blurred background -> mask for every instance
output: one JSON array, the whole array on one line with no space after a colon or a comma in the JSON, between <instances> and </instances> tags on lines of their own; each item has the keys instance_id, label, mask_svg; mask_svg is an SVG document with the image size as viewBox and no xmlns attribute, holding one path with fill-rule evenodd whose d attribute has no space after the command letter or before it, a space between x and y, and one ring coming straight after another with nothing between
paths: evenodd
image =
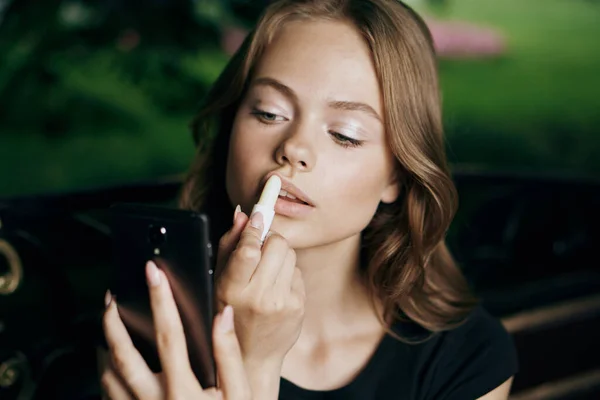
<instances>
[{"instance_id":1,"label":"blurred background","mask_svg":"<svg viewBox=\"0 0 600 400\"><path fill-rule=\"evenodd\" d=\"M110 235L106 223L106 209L116 201L172 203L194 151L188 125L206 92L269 0L0 0L0 399L92 399L97 395L93 348L104 291L109 285ZM514 386L513 399L600 399L600 270L596 257L600 233L600 0L408 0L426 18L438 49L448 149L462 204L447 241L486 308L501 319L516 341L522 367Z\"/></svg>"},{"instance_id":2,"label":"blurred background","mask_svg":"<svg viewBox=\"0 0 600 400\"><path fill-rule=\"evenodd\" d=\"M267 1L263 0L149 0L144 2L121 0L0 0L0 196L67 191L170 176L185 171L193 151L187 126L202 97ZM470 166L595 175L600 174L600 96L600 5L595 0L410 0L411 4L426 15L440 52L446 127L452 162Z\"/></svg>"}]
</instances>

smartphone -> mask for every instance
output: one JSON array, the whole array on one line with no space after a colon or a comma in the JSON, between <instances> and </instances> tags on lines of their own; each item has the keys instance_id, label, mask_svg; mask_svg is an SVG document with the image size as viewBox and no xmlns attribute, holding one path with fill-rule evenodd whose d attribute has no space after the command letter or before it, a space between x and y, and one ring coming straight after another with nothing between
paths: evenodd
<instances>
[{"instance_id":1,"label":"smartphone","mask_svg":"<svg viewBox=\"0 0 600 400\"><path fill-rule=\"evenodd\" d=\"M114 284L111 290L116 297L120 315L132 338L134 344L154 372L161 371L154 332L148 289L145 276L145 264L152 259L167 276L184 328L191 367L203 388L216 387L216 377L212 343L213 297L212 247L209 238L209 223L207 215L190 211L143 204L116 204L111 207L111 230L114 254Z\"/></svg>"}]
</instances>

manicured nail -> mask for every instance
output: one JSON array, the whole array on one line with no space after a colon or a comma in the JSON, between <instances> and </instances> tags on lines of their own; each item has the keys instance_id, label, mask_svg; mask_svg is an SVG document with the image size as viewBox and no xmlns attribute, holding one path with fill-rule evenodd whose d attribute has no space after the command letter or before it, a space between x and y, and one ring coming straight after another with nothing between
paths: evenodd
<instances>
[{"instance_id":1,"label":"manicured nail","mask_svg":"<svg viewBox=\"0 0 600 400\"><path fill-rule=\"evenodd\" d=\"M107 290L105 294L104 303L105 301L105 307L108 308L112 301L113 297L110 291L111 290Z\"/></svg>"},{"instance_id":2,"label":"manicured nail","mask_svg":"<svg viewBox=\"0 0 600 400\"><path fill-rule=\"evenodd\" d=\"M237 205L234 212L233 222L235 225L235 222L239 213L241 212L241 208L240 205Z\"/></svg>"},{"instance_id":3,"label":"manicured nail","mask_svg":"<svg viewBox=\"0 0 600 400\"><path fill-rule=\"evenodd\" d=\"M224 309L221 314L220 320L219 323L219 328L222 332L227 333L233 330L234 325L233 314L233 309L231 305L227 305Z\"/></svg>"},{"instance_id":4,"label":"manicured nail","mask_svg":"<svg viewBox=\"0 0 600 400\"><path fill-rule=\"evenodd\" d=\"M253 228L262 229L263 225L263 217L262 213L258 212L253 213L250 220L250 224Z\"/></svg>"},{"instance_id":5,"label":"manicured nail","mask_svg":"<svg viewBox=\"0 0 600 400\"><path fill-rule=\"evenodd\" d=\"M154 262L152 261L148 261L146 265L146 274L149 285L154 287L159 285L161 280L160 279L160 274L158 268Z\"/></svg>"}]
</instances>

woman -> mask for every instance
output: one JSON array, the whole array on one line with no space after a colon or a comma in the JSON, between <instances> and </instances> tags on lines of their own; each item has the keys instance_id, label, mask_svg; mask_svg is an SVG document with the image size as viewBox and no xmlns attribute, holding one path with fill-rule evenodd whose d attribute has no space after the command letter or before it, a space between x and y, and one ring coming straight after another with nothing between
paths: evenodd
<instances>
[{"instance_id":1,"label":"woman","mask_svg":"<svg viewBox=\"0 0 600 400\"><path fill-rule=\"evenodd\" d=\"M397 0L288 0L273 3L214 85L193 125L199 151L182 193L182 207L210 212L215 237L220 237L217 296L221 306L230 305L235 311L235 327L245 370L219 368L224 392L226 377L236 375L255 399L506 399L517 365L512 342L501 324L476 305L443 240L456 210L456 194L446 162L435 56L431 37L423 21L409 8ZM262 214L248 216L239 210L251 210L269 176L277 174L284 181L270 235L261 247ZM140 384L122 371L136 370L126 357L120 357L120 367L107 370L119 377L120 390ZM194 380L184 373L182 379L170 378L167 388L192 386ZM215 134L211 157L206 159L201 140ZM106 323L106 332L114 332L112 323Z\"/></svg>"}]
</instances>

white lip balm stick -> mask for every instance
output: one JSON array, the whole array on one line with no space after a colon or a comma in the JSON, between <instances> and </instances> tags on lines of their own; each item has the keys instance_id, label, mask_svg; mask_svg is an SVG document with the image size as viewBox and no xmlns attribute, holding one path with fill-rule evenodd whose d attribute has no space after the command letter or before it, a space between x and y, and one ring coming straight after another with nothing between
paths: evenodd
<instances>
[{"instance_id":1,"label":"white lip balm stick","mask_svg":"<svg viewBox=\"0 0 600 400\"><path fill-rule=\"evenodd\" d=\"M261 235L261 242L264 241L266 235L270 229L275 214L274 207L281 190L281 180L278 176L274 175L269 178L264 187L258 202L253 208L252 215L257 212L261 213L263 217L263 231Z\"/></svg>"}]
</instances>

